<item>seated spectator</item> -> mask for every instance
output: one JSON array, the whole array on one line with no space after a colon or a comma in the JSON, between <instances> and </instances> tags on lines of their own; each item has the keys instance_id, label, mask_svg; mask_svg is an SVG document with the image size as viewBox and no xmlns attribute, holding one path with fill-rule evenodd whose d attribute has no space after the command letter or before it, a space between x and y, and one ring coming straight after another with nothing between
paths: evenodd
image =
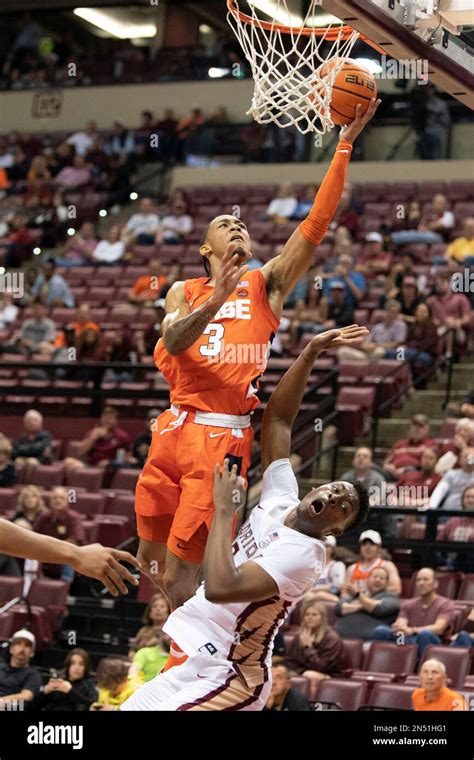
<instances>
[{"instance_id":1,"label":"seated spectator","mask_svg":"<svg viewBox=\"0 0 474 760\"><path fill-rule=\"evenodd\" d=\"M115 460L119 449L130 450L131 440L129 434L118 426L118 411L110 406L105 406L100 417L99 424L90 430L80 444L78 451L79 456L85 456L89 465L96 466L104 466ZM68 457L65 462L68 469L75 469L85 466L83 462Z\"/></svg>"},{"instance_id":2,"label":"seated spectator","mask_svg":"<svg viewBox=\"0 0 474 760\"><path fill-rule=\"evenodd\" d=\"M152 245L159 228L159 217L153 210L153 203L151 198L145 197L140 200L139 208L139 212L132 215L129 219L122 231L122 239L125 243L127 247L134 245Z\"/></svg>"},{"instance_id":3,"label":"seated spectator","mask_svg":"<svg viewBox=\"0 0 474 760\"><path fill-rule=\"evenodd\" d=\"M151 150L151 144L150 139L153 132L153 112L145 110L140 113L140 123L137 129L134 130L134 140L136 153L144 159L152 159L153 154Z\"/></svg>"},{"instance_id":4,"label":"seated spectator","mask_svg":"<svg viewBox=\"0 0 474 760\"><path fill-rule=\"evenodd\" d=\"M396 488L398 495L398 503L402 506L425 506L441 478L435 471L436 466L438 459L438 451L432 446L426 446L422 452L420 460L420 469L406 471L398 480L396 484Z\"/></svg>"},{"instance_id":5,"label":"seated spectator","mask_svg":"<svg viewBox=\"0 0 474 760\"><path fill-rule=\"evenodd\" d=\"M440 459L437 466L436 471L442 475L449 469L458 467L460 453L468 446L474 446L474 421L466 417L458 420L456 424L453 439L446 444L442 444L440 448L443 455Z\"/></svg>"},{"instance_id":6,"label":"seated spectator","mask_svg":"<svg viewBox=\"0 0 474 760\"><path fill-rule=\"evenodd\" d=\"M379 232L369 232L365 237L365 245L363 251L357 258L355 270L362 273L367 281L372 281L378 277L388 275L390 271L392 263L392 254L384 249L383 238Z\"/></svg>"},{"instance_id":7,"label":"seated spectator","mask_svg":"<svg viewBox=\"0 0 474 760\"><path fill-rule=\"evenodd\" d=\"M101 367L85 367L77 366L84 362L102 363L106 360L107 354L107 348L103 340L97 330L89 328L85 328L74 340L75 354L75 360L76 364L69 372L68 376L75 380L92 381L98 380L104 375L105 369Z\"/></svg>"},{"instance_id":8,"label":"seated spectator","mask_svg":"<svg viewBox=\"0 0 474 760\"><path fill-rule=\"evenodd\" d=\"M419 673L421 686L413 692L412 697L413 710L417 711L463 711L466 709L464 698L459 694L446 686L446 667L442 661L432 658L425 661L422 665Z\"/></svg>"},{"instance_id":9,"label":"seated spectator","mask_svg":"<svg viewBox=\"0 0 474 760\"><path fill-rule=\"evenodd\" d=\"M12 448L12 458L15 462L16 466L23 466L28 468L28 472L39 464L49 464L52 460L52 437L50 433L43 429L43 417L37 410L28 410L23 417L23 423L24 431L13 441Z\"/></svg>"},{"instance_id":10,"label":"seated spectator","mask_svg":"<svg viewBox=\"0 0 474 760\"><path fill-rule=\"evenodd\" d=\"M3 263L6 268L13 268L22 266L23 262L31 257L33 246L33 237L31 231L28 227L28 218L24 212L18 212L13 215L7 231L0 240L0 257L3 251L5 255Z\"/></svg>"},{"instance_id":11,"label":"seated spectator","mask_svg":"<svg viewBox=\"0 0 474 760\"><path fill-rule=\"evenodd\" d=\"M417 275L415 271L415 266L417 262L415 254L411 251L405 251L401 256L401 260L395 262L391 268L390 272L386 279L385 284L386 296L390 299L395 299L399 294L404 279L408 277L414 277L419 291L424 292L426 288L427 280L427 276L422 274Z\"/></svg>"},{"instance_id":12,"label":"seated spectator","mask_svg":"<svg viewBox=\"0 0 474 760\"><path fill-rule=\"evenodd\" d=\"M392 447L390 451L385 458L383 466L388 475L398 480L404 473L421 467L421 457L424 450L427 446L433 446L435 442L430 436L430 427L429 418L423 414L417 414L412 417L408 438L396 442Z\"/></svg>"},{"instance_id":13,"label":"seated spectator","mask_svg":"<svg viewBox=\"0 0 474 760\"><path fill-rule=\"evenodd\" d=\"M161 672L167 661L169 654L169 641L167 637L164 639L156 635L147 646L142 647L134 654L129 672L130 679L136 676L143 682L147 682L153 679Z\"/></svg>"},{"instance_id":14,"label":"seated spectator","mask_svg":"<svg viewBox=\"0 0 474 760\"><path fill-rule=\"evenodd\" d=\"M106 238L100 241L95 248L92 254L91 263L95 263L105 265L112 265L120 262L123 258L125 251L125 242L120 239L119 225L112 225L107 232Z\"/></svg>"},{"instance_id":15,"label":"seated spectator","mask_svg":"<svg viewBox=\"0 0 474 760\"><path fill-rule=\"evenodd\" d=\"M123 325L111 334L108 344L105 350L105 360L109 363L117 362L128 363L135 363L138 358L137 348L133 334L127 325ZM117 382L129 382L133 381L135 375L133 370L123 369L108 369L104 378L108 381Z\"/></svg>"},{"instance_id":16,"label":"seated spectator","mask_svg":"<svg viewBox=\"0 0 474 760\"><path fill-rule=\"evenodd\" d=\"M56 273L56 263L54 259L48 259L42 265L42 271L37 276L31 290L31 294L34 299L39 299L46 307L60 307L73 308L75 304L74 298L66 281L62 276Z\"/></svg>"},{"instance_id":17,"label":"seated spectator","mask_svg":"<svg viewBox=\"0 0 474 760\"><path fill-rule=\"evenodd\" d=\"M86 330L94 330L99 333L100 329L99 325L91 319L90 305L86 303L82 303L77 309L76 314L76 319L67 326L73 331L76 338L77 338Z\"/></svg>"},{"instance_id":18,"label":"seated spectator","mask_svg":"<svg viewBox=\"0 0 474 760\"><path fill-rule=\"evenodd\" d=\"M19 310L17 305L13 303L13 293L0 293L0 330L8 329L17 319Z\"/></svg>"},{"instance_id":19,"label":"seated spectator","mask_svg":"<svg viewBox=\"0 0 474 760\"><path fill-rule=\"evenodd\" d=\"M102 668L100 676L97 680L99 695L98 701L91 705L91 710L118 710L121 705L131 696L142 682L136 675L132 680L129 676L129 664L119 659L108 658Z\"/></svg>"},{"instance_id":20,"label":"seated spectator","mask_svg":"<svg viewBox=\"0 0 474 760\"><path fill-rule=\"evenodd\" d=\"M398 570L393 562L382 558L382 539L380 535L377 531L368 529L362 532L359 538L360 555L361 559L348 567L344 584L341 590L341 594L349 594L367 590L367 581L372 571L377 568L382 568L386 569L388 576L387 591L399 596L401 592L401 582Z\"/></svg>"},{"instance_id":21,"label":"seated spectator","mask_svg":"<svg viewBox=\"0 0 474 760\"><path fill-rule=\"evenodd\" d=\"M329 534L325 539L326 552L327 562L315 585L309 593L314 601L338 601L341 588L345 579L346 570L344 562L335 559L336 538Z\"/></svg>"},{"instance_id":22,"label":"seated spectator","mask_svg":"<svg viewBox=\"0 0 474 760\"><path fill-rule=\"evenodd\" d=\"M342 596L335 609L336 614L340 619L336 622L335 629L342 638L356 638L367 640L372 638L374 630L382 622L391 625L396 619L400 609L400 601L397 595L387 591L387 587L389 576L387 569L383 567L379 567L372 570L367 579L367 590L354 592Z\"/></svg>"},{"instance_id":23,"label":"seated spectator","mask_svg":"<svg viewBox=\"0 0 474 760\"><path fill-rule=\"evenodd\" d=\"M309 184L303 191L301 198L297 203L297 205L293 213L291 218L295 220L302 220L306 218L314 205L314 200L317 192L317 188Z\"/></svg>"},{"instance_id":24,"label":"seated spectator","mask_svg":"<svg viewBox=\"0 0 474 760\"><path fill-rule=\"evenodd\" d=\"M160 409L150 409L147 415L147 418L145 422L145 431L134 440L132 451L134 461L142 468L146 461L148 455L148 451L151 444L153 423L160 414Z\"/></svg>"},{"instance_id":25,"label":"seated spectator","mask_svg":"<svg viewBox=\"0 0 474 760\"><path fill-rule=\"evenodd\" d=\"M277 196L271 201L266 210L266 218L277 223L285 223L292 217L297 207L297 200L293 190L289 183L282 183L279 188Z\"/></svg>"},{"instance_id":26,"label":"seated spectator","mask_svg":"<svg viewBox=\"0 0 474 760\"><path fill-rule=\"evenodd\" d=\"M140 276L135 282L130 291L127 299L132 303L139 304L150 305L160 297L160 293L168 278L162 272L161 261L157 258L153 258L149 260L148 268L149 266L148 274Z\"/></svg>"},{"instance_id":27,"label":"seated spectator","mask_svg":"<svg viewBox=\"0 0 474 760\"><path fill-rule=\"evenodd\" d=\"M305 696L297 689L290 686L290 677L288 669L283 664L278 664L272 668L272 685L270 695L263 711L311 711L311 707L309 702Z\"/></svg>"},{"instance_id":28,"label":"seated spectator","mask_svg":"<svg viewBox=\"0 0 474 760\"><path fill-rule=\"evenodd\" d=\"M80 155L76 155L73 160L72 165L68 165L61 169L55 177L55 184L61 189L68 192L80 191L87 185L91 183L92 179L91 169L86 163L84 157Z\"/></svg>"},{"instance_id":29,"label":"seated spectator","mask_svg":"<svg viewBox=\"0 0 474 760\"><path fill-rule=\"evenodd\" d=\"M40 693L35 701L35 708L44 711L88 711L92 703L98 700L98 692L93 679L90 675L91 671L91 665L88 653L84 649L75 648L66 656L64 664L64 677L52 676L45 685L41 687Z\"/></svg>"},{"instance_id":30,"label":"seated spectator","mask_svg":"<svg viewBox=\"0 0 474 760\"><path fill-rule=\"evenodd\" d=\"M352 465L352 469L345 471L341 476L341 480L350 481L358 481L362 482L369 492L370 503L374 505L381 503L381 496L385 479L373 466L373 457L372 450L368 447L361 446L356 449L354 455Z\"/></svg>"},{"instance_id":31,"label":"seated spectator","mask_svg":"<svg viewBox=\"0 0 474 760\"><path fill-rule=\"evenodd\" d=\"M471 389L466 396L462 401L459 408L459 413L467 417L472 420L474 419L474 389Z\"/></svg>"},{"instance_id":32,"label":"seated spectator","mask_svg":"<svg viewBox=\"0 0 474 760\"><path fill-rule=\"evenodd\" d=\"M46 157L42 155L36 155L32 160L26 177L28 185L28 191L30 192L34 190L40 193L45 187L49 187L52 181L52 176L49 170Z\"/></svg>"},{"instance_id":33,"label":"seated spectator","mask_svg":"<svg viewBox=\"0 0 474 760\"><path fill-rule=\"evenodd\" d=\"M299 632L293 640L286 654L285 665L291 670L309 679L314 682L318 682L338 673L345 667L345 658L342 640L336 632L329 626L327 616L327 609L324 603L310 600L303 607Z\"/></svg>"},{"instance_id":34,"label":"seated spectator","mask_svg":"<svg viewBox=\"0 0 474 760\"><path fill-rule=\"evenodd\" d=\"M442 644L441 637L447 632L455 610L453 602L449 599L437 594L438 581L435 572L432 568L423 568L418 571L416 578L416 598L402 600L400 613L396 621L390 626L383 625L376 627L373 633L373 640L395 641L400 644L401 636L404 644L417 643L419 658L421 660L425 647L431 644Z\"/></svg>"},{"instance_id":35,"label":"seated spectator","mask_svg":"<svg viewBox=\"0 0 474 760\"><path fill-rule=\"evenodd\" d=\"M354 308L362 298L364 294L366 286L364 276L353 268L353 258L347 254L341 254L338 258L336 266L333 272L328 273L328 277L325 282L323 288L323 294L331 303L332 299L332 286L335 281L341 282L344 286L346 299Z\"/></svg>"},{"instance_id":36,"label":"seated spectator","mask_svg":"<svg viewBox=\"0 0 474 760\"><path fill-rule=\"evenodd\" d=\"M467 517L453 517L448 520L441 528L440 534L438 538L445 541L451 541L474 542L474 519ZM474 482L470 485L466 486L461 497L461 509L467 512L474 512Z\"/></svg>"},{"instance_id":37,"label":"seated spectator","mask_svg":"<svg viewBox=\"0 0 474 760\"><path fill-rule=\"evenodd\" d=\"M448 200L442 193L434 195L431 211L424 215L416 228L402 230L396 231L391 233L392 242L397 245L425 243L429 244L440 243L448 239L451 231L454 228L455 220L453 213L448 209Z\"/></svg>"},{"instance_id":38,"label":"seated spectator","mask_svg":"<svg viewBox=\"0 0 474 760\"><path fill-rule=\"evenodd\" d=\"M94 142L98 138L97 127L97 123L92 120L86 121L85 130L79 130L70 135L66 140L66 143L74 147L76 155L84 157L88 153Z\"/></svg>"},{"instance_id":39,"label":"seated spectator","mask_svg":"<svg viewBox=\"0 0 474 760\"><path fill-rule=\"evenodd\" d=\"M359 230L359 215L357 210L354 206L352 200L352 191L350 183L346 183L340 199L339 205L334 218L330 226L333 229L341 226L346 228L355 239Z\"/></svg>"},{"instance_id":40,"label":"seated spectator","mask_svg":"<svg viewBox=\"0 0 474 760\"><path fill-rule=\"evenodd\" d=\"M320 305L320 316L323 321L319 327L323 330L336 328L336 329L348 326L354 323L354 307L347 295L344 283L338 280L333 280L329 288L329 298L322 298Z\"/></svg>"},{"instance_id":41,"label":"seated spectator","mask_svg":"<svg viewBox=\"0 0 474 760\"><path fill-rule=\"evenodd\" d=\"M156 239L157 243L165 242L167 244L178 244L183 242L185 238L193 229L193 222L192 218L187 212L187 207L185 202L181 201L175 201L170 208L170 212L161 219Z\"/></svg>"},{"instance_id":42,"label":"seated spectator","mask_svg":"<svg viewBox=\"0 0 474 760\"><path fill-rule=\"evenodd\" d=\"M12 445L6 437L0 434L0 488L5 488L13 486L16 481L16 472L15 465L12 461Z\"/></svg>"},{"instance_id":43,"label":"seated spectator","mask_svg":"<svg viewBox=\"0 0 474 760\"><path fill-rule=\"evenodd\" d=\"M467 487L474 484L474 447L469 446L464 448L459 457L459 468L448 470L434 490L431 496L428 504L429 508L441 508L444 510L454 510L462 508L461 503L462 494Z\"/></svg>"},{"instance_id":44,"label":"seated spectator","mask_svg":"<svg viewBox=\"0 0 474 760\"><path fill-rule=\"evenodd\" d=\"M339 362L364 361L375 363L382 358L393 358L393 353L399 351L404 345L407 333L406 323L400 317L401 306L396 300L390 300L386 302L384 318L382 322L376 323L371 329L367 339L358 348L342 347L338 349L338 356Z\"/></svg>"},{"instance_id":45,"label":"seated spectator","mask_svg":"<svg viewBox=\"0 0 474 760\"><path fill-rule=\"evenodd\" d=\"M17 500L15 513L11 521L18 524L22 527L28 527L32 528L37 518L42 512L46 511L46 506L40 491L37 486L29 485L22 488Z\"/></svg>"},{"instance_id":46,"label":"seated spectator","mask_svg":"<svg viewBox=\"0 0 474 760\"><path fill-rule=\"evenodd\" d=\"M54 342L56 338L56 326L52 319L46 318L47 308L39 301L35 301L32 306L33 316L24 320L19 330L14 333L10 341L4 345L4 350L9 353L16 353L25 355L29 355L37 353L50 354L54 351L55 347Z\"/></svg>"},{"instance_id":47,"label":"seated spectator","mask_svg":"<svg viewBox=\"0 0 474 760\"><path fill-rule=\"evenodd\" d=\"M152 641L165 635L162 630L170 613L169 605L165 597L160 591L152 595L145 609L142 619L143 625L131 641L129 650L133 653L144 647L150 646Z\"/></svg>"},{"instance_id":48,"label":"seated spectator","mask_svg":"<svg viewBox=\"0 0 474 760\"><path fill-rule=\"evenodd\" d=\"M439 343L436 326L433 321L430 306L426 303L420 302L415 309L413 321L409 326L408 331L408 335L403 357L415 365L431 366L438 355Z\"/></svg>"},{"instance_id":49,"label":"seated spectator","mask_svg":"<svg viewBox=\"0 0 474 760\"><path fill-rule=\"evenodd\" d=\"M127 129L124 123L121 119L116 119L113 124L113 135L107 140L105 148L107 154L117 160L120 164L125 165L129 164L135 151L135 143L132 131Z\"/></svg>"},{"instance_id":50,"label":"seated spectator","mask_svg":"<svg viewBox=\"0 0 474 760\"><path fill-rule=\"evenodd\" d=\"M438 272L435 277L434 285L435 293L426 300L432 311L434 322L438 329L438 335L444 335L448 329L452 329L454 334L448 347L458 351L465 345L467 337L466 333L470 326L472 313L469 300L465 294L452 291L450 275L446 272Z\"/></svg>"},{"instance_id":51,"label":"seated spectator","mask_svg":"<svg viewBox=\"0 0 474 760\"><path fill-rule=\"evenodd\" d=\"M0 659L0 708L5 710L18 708L19 701L32 702L34 698L39 692L41 685L41 676L29 663L34 656L36 641L34 634L30 630L22 629L15 632L11 638L9 647L10 659L9 663Z\"/></svg>"},{"instance_id":52,"label":"seated spectator","mask_svg":"<svg viewBox=\"0 0 474 760\"><path fill-rule=\"evenodd\" d=\"M84 266L90 265L92 254L98 243L95 232L93 223L89 222L83 222L78 230L75 234L68 238L61 249L60 256L55 259L58 265L64 267Z\"/></svg>"},{"instance_id":53,"label":"seated spectator","mask_svg":"<svg viewBox=\"0 0 474 760\"><path fill-rule=\"evenodd\" d=\"M399 292L395 299L400 303L402 318L409 324L414 322L415 318L415 312L418 305L424 303L424 299L418 292L418 287L416 277L409 275L403 278Z\"/></svg>"},{"instance_id":54,"label":"seated spectator","mask_svg":"<svg viewBox=\"0 0 474 760\"><path fill-rule=\"evenodd\" d=\"M164 306L165 302L165 298L160 298L155 303L155 319L150 322L150 323L144 331L139 331L136 333L138 353L141 357L148 356L152 356L158 340L162 335L162 324L166 314Z\"/></svg>"},{"instance_id":55,"label":"seated spectator","mask_svg":"<svg viewBox=\"0 0 474 760\"><path fill-rule=\"evenodd\" d=\"M49 509L39 514L36 519L33 526L34 531L44 535L48 535L75 545L82 545L85 541L85 535L81 515L70 508L67 489L58 485L53 489L49 501ZM64 564L60 566L60 580L72 583L75 576L74 570L70 565ZM47 565L43 565L43 569L47 569Z\"/></svg>"},{"instance_id":56,"label":"seated spectator","mask_svg":"<svg viewBox=\"0 0 474 760\"><path fill-rule=\"evenodd\" d=\"M463 624L463 630L453 636L449 646L474 648L474 607L471 607L467 618ZM471 498L471 502L474 506L474 493ZM473 540L471 536L471 540Z\"/></svg>"},{"instance_id":57,"label":"seated spectator","mask_svg":"<svg viewBox=\"0 0 474 760\"><path fill-rule=\"evenodd\" d=\"M453 260L459 263L471 266L474 262L474 217L468 217L464 219L463 224L464 235L456 238L449 244L445 252L445 258L448 260Z\"/></svg>"}]
</instances>

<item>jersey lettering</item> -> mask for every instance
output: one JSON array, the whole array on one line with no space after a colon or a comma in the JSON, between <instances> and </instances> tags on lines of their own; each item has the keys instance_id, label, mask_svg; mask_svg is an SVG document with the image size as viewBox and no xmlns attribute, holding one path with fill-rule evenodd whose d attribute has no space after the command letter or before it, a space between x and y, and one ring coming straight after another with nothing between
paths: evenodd
<instances>
[{"instance_id":1,"label":"jersey lettering","mask_svg":"<svg viewBox=\"0 0 474 760\"><path fill-rule=\"evenodd\" d=\"M234 319L232 318L248 320L251 320L250 307L251 299L243 299L236 301L226 301L219 310L214 318L215 320L222 319Z\"/></svg>"}]
</instances>

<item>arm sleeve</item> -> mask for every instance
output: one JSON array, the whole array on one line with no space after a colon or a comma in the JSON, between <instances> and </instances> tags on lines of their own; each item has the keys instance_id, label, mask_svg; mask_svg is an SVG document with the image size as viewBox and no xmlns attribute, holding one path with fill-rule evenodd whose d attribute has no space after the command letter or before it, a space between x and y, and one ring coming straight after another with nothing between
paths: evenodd
<instances>
[{"instance_id":1,"label":"arm sleeve","mask_svg":"<svg viewBox=\"0 0 474 760\"><path fill-rule=\"evenodd\" d=\"M437 485L432 494L429 501L429 508L438 508L448 493L449 491L449 471Z\"/></svg>"},{"instance_id":2,"label":"arm sleeve","mask_svg":"<svg viewBox=\"0 0 474 760\"><path fill-rule=\"evenodd\" d=\"M39 694L41 685L41 675L32 669L31 669L27 676L21 690L26 689L30 690L35 697Z\"/></svg>"}]
</instances>

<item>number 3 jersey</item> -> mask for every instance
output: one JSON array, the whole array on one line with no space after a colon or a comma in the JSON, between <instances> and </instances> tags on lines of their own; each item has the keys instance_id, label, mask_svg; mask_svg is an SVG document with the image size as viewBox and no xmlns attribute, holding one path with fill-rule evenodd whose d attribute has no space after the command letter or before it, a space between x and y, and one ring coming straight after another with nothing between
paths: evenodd
<instances>
[{"instance_id":1,"label":"number 3 jersey","mask_svg":"<svg viewBox=\"0 0 474 760\"><path fill-rule=\"evenodd\" d=\"M281 459L273 462L264 473L260 503L252 512L249 519L241 528L233 544L234 562L237 567L247 562L257 563L274 581L278 590L273 597L259 601L215 604L206 599L203 583L194 596L171 614L163 629L189 656L203 655L220 662L230 662L233 670L245 680L250 687L267 681L275 634L292 608L314 585L326 564L326 552L323 542L284 525L285 518L299 503L297 482L288 459Z\"/></svg>"},{"instance_id":2,"label":"number 3 jersey","mask_svg":"<svg viewBox=\"0 0 474 760\"><path fill-rule=\"evenodd\" d=\"M265 280L260 270L245 272L232 293L193 345L178 355L173 357L164 347L162 338L158 341L154 354L155 363L170 385L170 400L177 406L185 406L202 411L238 415L245 415L259 404L257 396L257 379L264 371L266 366L270 340L278 328L279 320L272 311L267 296ZM185 297L191 312L203 305L212 294L214 289L207 278L188 279L185 283Z\"/></svg>"}]
</instances>

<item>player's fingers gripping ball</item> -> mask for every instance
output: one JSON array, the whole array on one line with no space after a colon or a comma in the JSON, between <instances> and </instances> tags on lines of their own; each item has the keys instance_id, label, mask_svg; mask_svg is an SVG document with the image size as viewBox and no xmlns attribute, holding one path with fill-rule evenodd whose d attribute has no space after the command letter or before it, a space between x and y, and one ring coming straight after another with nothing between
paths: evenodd
<instances>
[{"instance_id":1,"label":"player's fingers gripping ball","mask_svg":"<svg viewBox=\"0 0 474 760\"><path fill-rule=\"evenodd\" d=\"M342 126L349 124L355 119L357 104L361 105L360 116L364 115L368 108L372 99L377 97L377 84L374 76L368 69L351 59L347 59L340 71L336 75L332 90L330 106L330 113L333 123ZM318 73L322 80L327 79L334 67L335 62L330 62L321 67ZM315 85L315 89L322 97L325 86L324 81ZM309 99L315 101L314 97L310 94Z\"/></svg>"}]
</instances>

